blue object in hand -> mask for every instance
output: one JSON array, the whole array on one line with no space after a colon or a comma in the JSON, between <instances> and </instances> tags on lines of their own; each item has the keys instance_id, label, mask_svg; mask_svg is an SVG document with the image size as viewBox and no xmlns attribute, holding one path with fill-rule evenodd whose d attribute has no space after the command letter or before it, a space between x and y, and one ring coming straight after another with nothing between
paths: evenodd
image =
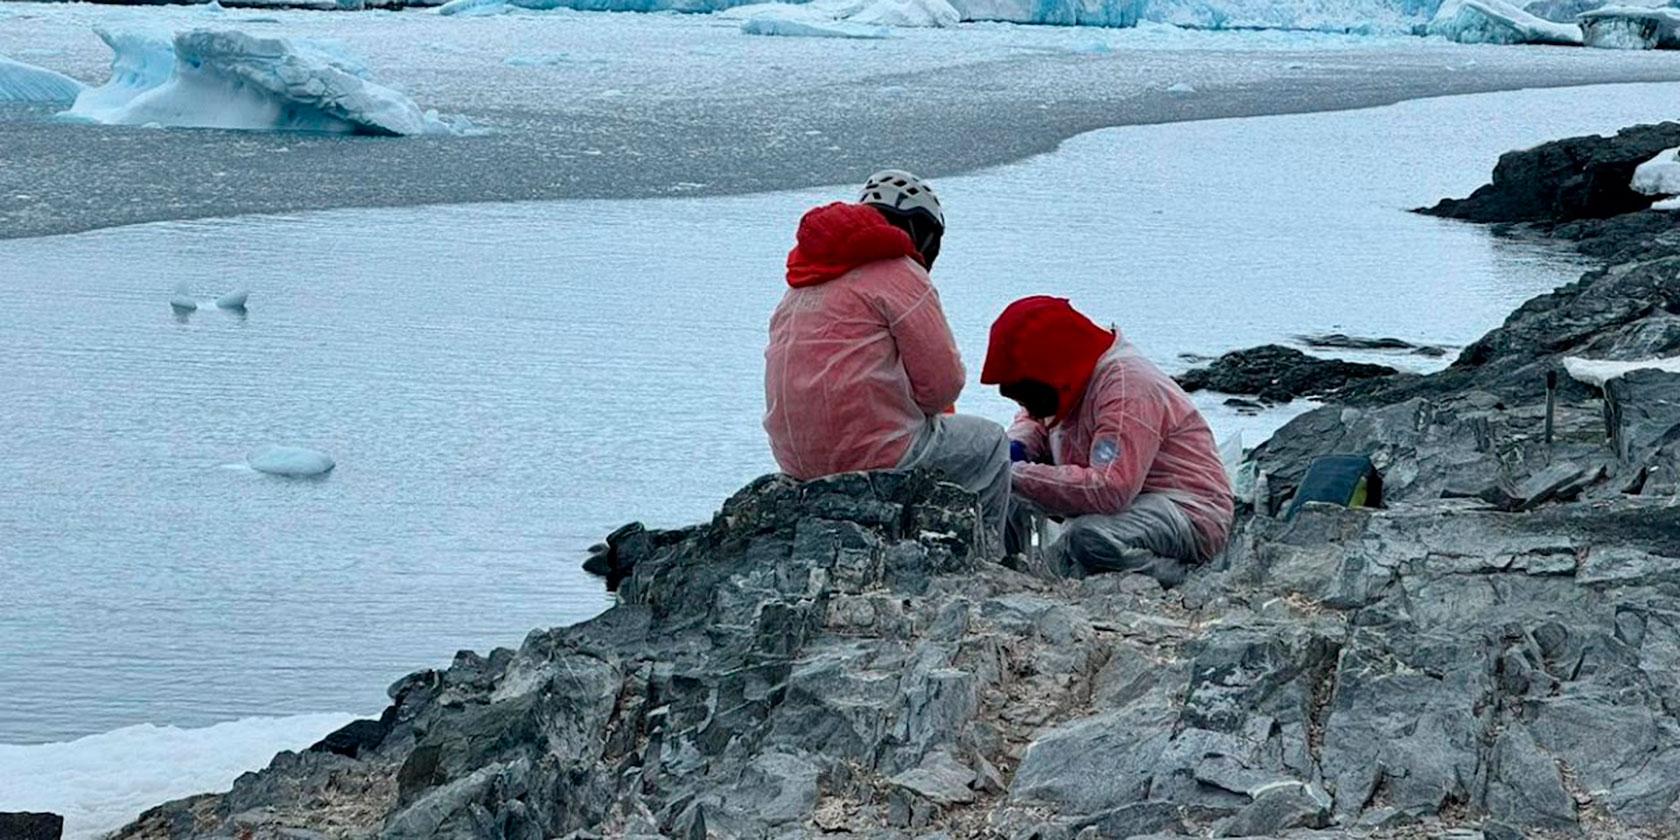
<instances>
[{"instance_id":1,"label":"blue object in hand","mask_svg":"<svg viewBox=\"0 0 1680 840\"><path fill-rule=\"evenodd\" d=\"M1027 448L1024 442L1017 440L1011 440L1010 445L1010 458L1011 462L1023 462L1029 460Z\"/></svg>"}]
</instances>

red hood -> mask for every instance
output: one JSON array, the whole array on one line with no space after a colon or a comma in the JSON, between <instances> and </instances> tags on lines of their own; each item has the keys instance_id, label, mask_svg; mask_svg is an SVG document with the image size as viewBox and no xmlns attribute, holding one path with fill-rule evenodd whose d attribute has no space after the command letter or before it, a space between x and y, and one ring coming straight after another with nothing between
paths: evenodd
<instances>
[{"instance_id":1,"label":"red hood","mask_svg":"<svg viewBox=\"0 0 1680 840\"><path fill-rule=\"evenodd\" d=\"M836 202L810 210L801 220L797 234L797 243L787 257L787 283L793 287L815 286L837 278L860 266L883 260L910 257L921 259L908 234L890 224L876 209L863 205Z\"/></svg>"},{"instance_id":2,"label":"red hood","mask_svg":"<svg viewBox=\"0 0 1680 840\"><path fill-rule=\"evenodd\" d=\"M1027 379L1037 380L1055 388L1059 395L1057 421L1063 420L1080 401L1098 360L1112 347L1117 337L1116 333L1102 328L1072 308L1067 299L1039 295L1021 299L1008 306L993 324L981 379L982 384L1003 385Z\"/></svg>"}]
</instances>

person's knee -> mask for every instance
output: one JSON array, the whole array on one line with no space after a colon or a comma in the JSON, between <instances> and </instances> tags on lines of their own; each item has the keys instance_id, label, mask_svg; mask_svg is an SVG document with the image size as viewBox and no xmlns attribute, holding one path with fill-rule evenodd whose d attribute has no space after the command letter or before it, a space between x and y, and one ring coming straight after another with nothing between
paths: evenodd
<instances>
[{"instance_id":1,"label":"person's knee","mask_svg":"<svg viewBox=\"0 0 1680 840\"><path fill-rule=\"evenodd\" d=\"M1094 523L1087 517L1077 517L1067 522L1058 540L1067 554L1089 568L1093 568L1097 565L1107 565L1118 557L1124 547L1115 541L1111 535Z\"/></svg>"}]
</instances>

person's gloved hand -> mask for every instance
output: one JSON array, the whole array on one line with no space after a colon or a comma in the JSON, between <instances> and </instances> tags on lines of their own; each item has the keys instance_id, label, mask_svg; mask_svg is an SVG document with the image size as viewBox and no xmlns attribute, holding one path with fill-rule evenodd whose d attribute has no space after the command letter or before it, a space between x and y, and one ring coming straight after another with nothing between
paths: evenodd
<instances>
[{"instance_id":1,"label":"person's gloved hand","mask_svg":"<svg viewBox=\"0 0 1680 840\"><path fill-rule=\"evenodd\" d=\"M1026 445L1023 441L1017 440L1010 440L1010 458L1011 462L1024 462L1029 460L1029 457Z\"/></svg>"}]
</instances>

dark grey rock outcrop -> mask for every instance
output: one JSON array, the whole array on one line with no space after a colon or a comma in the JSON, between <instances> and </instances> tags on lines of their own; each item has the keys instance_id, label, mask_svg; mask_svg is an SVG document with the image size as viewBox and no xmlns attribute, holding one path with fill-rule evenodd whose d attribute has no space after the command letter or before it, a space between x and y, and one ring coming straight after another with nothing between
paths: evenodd
<instances>
[{"instance_id":1,"label":"dark grey rock outcrop","mask_svg":"<svg viewBox=\"0 0 1680 840\"><path fill-rule=\"evenodd\" d=\"M1284 403L1299 397L1321 396L1335 391L1355 381L1390 376L1397 371L1385 366L1314 357L1295 349L1276 345L1263 346L1224 354L1205 367L1195 368L1175 377L1186 391L1210 390L1239 395L1254 395L1268 402Z\"/></svg>"},{"instance_id":2,"label":"dark grey rock outcrop","mask_svg":"<svg viewBox=\"0 0 1680 840\"><path fill-rule=\"evenodd\" d=\"M63 829L63 817L57 814L40 812L0 812L0 840L60 840Z\"/></svg>"},{"instance_id":3,"label":"dark grey rock outcrop","mask_svg":"<svg viewBox=\"0 0 1680 840\"><path fill-rule=\"evenodd\" d=\"M1032 838L1263 836L1478 837L1483 823L1520 836L1655 837L1680 825L1680 687L1680 564L1680 509L1651 498L1547 505L1513 514L1470 500L1433 500L1376 512L1310 504L1291 522L1261 516L1246 524L1225 556L1170 593L1140 575L1053 581L1014 571L976 555L977 508L968 494L920 474L847 474L803 485L769 476L732 497L713 521L654 551L625 579L620 606L576 627L533 633L519 650L459 654L451 667L399 680L383 718L238 779L231 791L154 808L118 837L423 838L934 836Z\"/></svg>"},{"instance_id":4,"label":"dark grey rock outcrop","mask_svg":"<svg viewBox=\"0 0 1680 840\"><path fill-rule=\"evenodd\" d=\"M1531 149L1510 152L1500 157L1490 182L1464 199L1446 199L1421 213L1478 222L1533 222L1560 223L1580 219L1604 218L1649 208L1655 199L1632 191L1630 184L1634 168L1665 149L1680 146L1680 123L1669 122L1626 128L1612 137L1588 136L1549 142Z\"/></svg>"}]
</instances>

